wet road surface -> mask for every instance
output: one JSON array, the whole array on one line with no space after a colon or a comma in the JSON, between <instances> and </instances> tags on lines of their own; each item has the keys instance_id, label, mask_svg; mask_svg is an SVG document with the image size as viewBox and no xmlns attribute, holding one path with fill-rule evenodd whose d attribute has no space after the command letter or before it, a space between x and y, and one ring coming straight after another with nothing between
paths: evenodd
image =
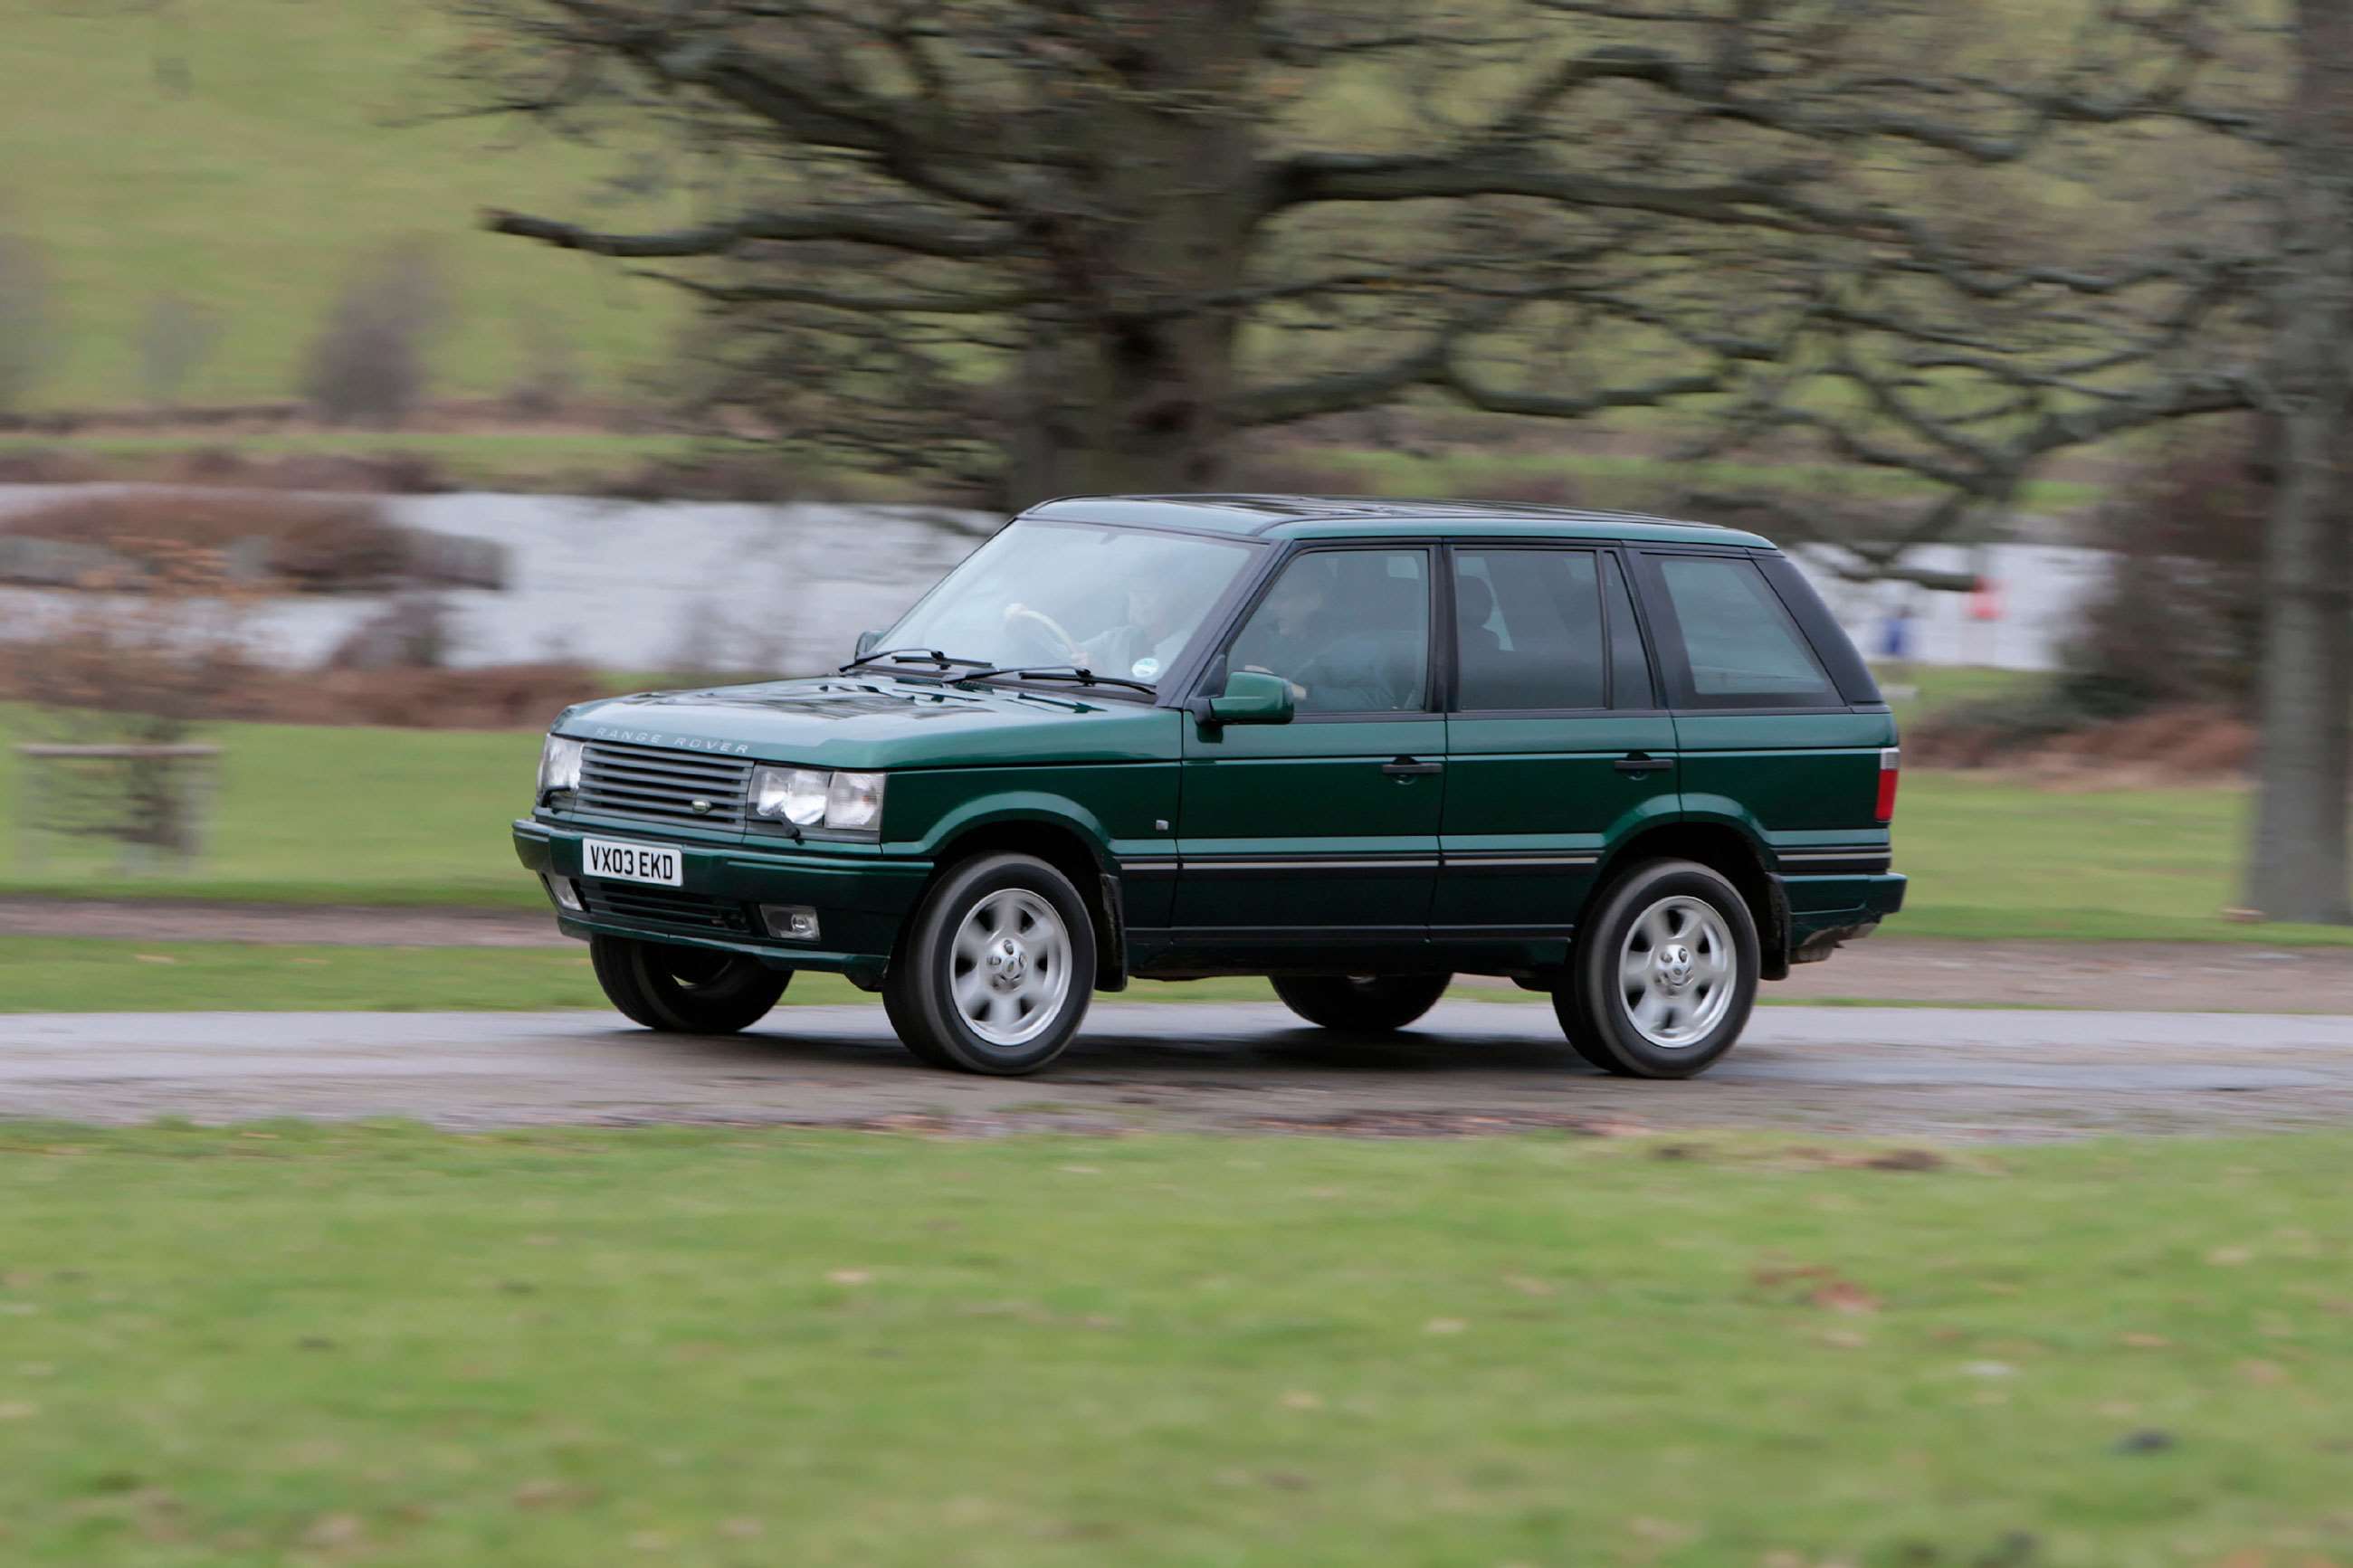
<instances>
[{"instance_id":1,"label":"wet road surface","mask_svg":"<svg viewBox=\"0 0 2353 1568\"><path fill-rule=\"evenodd\" d=\"M1544 1005L1445 1002L1409 1034L1382 1044L1344 1042L1270 1005L1098 1004L1076 1047L1048 1073L1026 1079L987 1079L923 1068L896 1044L878 1006L786 1006L749 1035L718 1040L652 1035L600 1012L524 1014L103 1014L0 1016L0 1115L119 1122L174 1114L209 1122L274 1117L406 1117L453 1127L699 1121L868 1125L979 1133L1010 1130L1295 1129L1377 1134L1477 1132L1546 1127L1759 1128L1947 1139L2042 1139L2099 1131L2222 1131L2353 1123L2353 1017L1916 1008L1760 1007L1742 1044L1706 1077L1683 1083L1630 1082L1599 1075L1567 1050Z\"/></svg>"}]
</instances>

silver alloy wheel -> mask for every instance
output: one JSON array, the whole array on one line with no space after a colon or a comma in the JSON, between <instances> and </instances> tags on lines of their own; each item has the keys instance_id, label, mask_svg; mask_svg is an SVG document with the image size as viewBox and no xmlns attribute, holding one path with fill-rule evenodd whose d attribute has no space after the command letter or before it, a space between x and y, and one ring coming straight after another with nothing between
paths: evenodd
<instances>
[{"instance_id":1,"label":"silver alloy wheel","mask_svg":"<svg viewBox=\"0 0 2353 1568\"><path fill-rule=\"evenodd\" d=\"M1621 950L1619 969L1620 987L1628 1016L1638 1032L1651 1044L1665 1049L1683 1049L1706 1037L1725 1016L1736 988L1736 952L1728 924L1718 910L1703 900L1677 894L1654 902L1632 922Z\"/></svg>"},{"instance_id":2,"label":"silver alloy wheel","mask_svg":"<svg viewBox=\"0 0 2353 1568\"><path fill-rule=\"evenodd\" d=\"M1048 1030L1060 1015L1071 987L1071 944L1062 919L1044 896L1017 887L990 893L974 906L958 927L951 949L950 987L958 1014L974 1033L992 1046L1020 1047Z\"/></svg>"}]
</instances>

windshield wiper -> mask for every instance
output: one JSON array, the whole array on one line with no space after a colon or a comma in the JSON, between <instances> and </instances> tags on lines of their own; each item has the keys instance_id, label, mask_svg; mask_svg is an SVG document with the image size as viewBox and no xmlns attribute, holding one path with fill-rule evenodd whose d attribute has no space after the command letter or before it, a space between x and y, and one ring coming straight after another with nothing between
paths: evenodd
<instances>
[{"instance_id":1,"label":"windshield wiper","mask_svg":"<svg viewBox=\"0 0 2353 1568\"><path fill-rule=\"evenodd\" d=\"M937 649L910 647L872 651L858 657L838 668L837 673L847 673L868 664L887 659L901 664L929 663L944 668L955 666L985 666L989 662L984 659L950 656Z\"/></svg>"},{"instance_id":2,"label":"windshield wiper","mask_svg":"<svg viewBox=\"0 0 2353 1568\"><path fill-rule=\"evenodd\" d=\"M979 669L957 678L958 683L1004 677L1035 679L1060 679L1073 680L1086 686L1107 685L1129 689L1157 696L1157 688L1150 683L1121 678L1097 675L1085 666L1065 665L991 668Z\"/></svg>"}]
</instances>

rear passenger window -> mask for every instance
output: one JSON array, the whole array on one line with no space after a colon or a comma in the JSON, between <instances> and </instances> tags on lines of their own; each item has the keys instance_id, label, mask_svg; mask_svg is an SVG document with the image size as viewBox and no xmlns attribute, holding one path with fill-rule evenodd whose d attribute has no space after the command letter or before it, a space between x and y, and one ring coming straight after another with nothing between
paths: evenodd
<instances>
[{"instance_id":1,"label":"rear passenger window","mask_svg":"<svg viewBox=\"0 0 2353 1568\"><path fill-rule=\"evenodd\" d=\"M1605 706L1603 630L1595 560L1592 552L1511 549L1458 551L1455 559L1456 620L1459 655L1459 707L1465 711L1596 709Z\"/></svg>"},{"instance_id":2,"label":"rear passenger window","mask_svg":"<svg viewBox=\"0 0 2353 1568\"><path fill-rule=\"evenodd\" d=\"M1704 704L1712 698L1748 705L1776 700L1806 706L1837 700L1832 685L1788 613L1754 563L1734 557L1661 557L1660 574L1680 629L1694 697Z\"/></svg>"},{"instance_id":3,"label":"rear passenger window","mask_svg":"<svg viewBox=\"0 0 2353 1568\"><path fill-rule=\"evenodd\" d=\"M1628 586L1618 559L1613 555L1602 556L1609 636L1612 707L1622 709L1649 709L1658 706L1653 680Z\"/></svg>"}]
</instances>

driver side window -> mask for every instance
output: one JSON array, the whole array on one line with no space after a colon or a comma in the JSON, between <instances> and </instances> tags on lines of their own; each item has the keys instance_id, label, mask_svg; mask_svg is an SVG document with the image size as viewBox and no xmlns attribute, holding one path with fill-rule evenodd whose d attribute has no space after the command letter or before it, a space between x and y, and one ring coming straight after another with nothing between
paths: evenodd
<instances>
[{"instance_id":1,"label":"driver side window","mask_svg":"<svg viewBox=\"0 0 2353 1568\"><path fill-rule=\"evenodd\" d=\"M1228 670L1261 670L1290 680L1299 713L1419 712L1427 708L1430 612L1429 553L1414 549L1311 550L1292 561L1237 634L1228 654Z\"/></svg>"}]
</instances>

